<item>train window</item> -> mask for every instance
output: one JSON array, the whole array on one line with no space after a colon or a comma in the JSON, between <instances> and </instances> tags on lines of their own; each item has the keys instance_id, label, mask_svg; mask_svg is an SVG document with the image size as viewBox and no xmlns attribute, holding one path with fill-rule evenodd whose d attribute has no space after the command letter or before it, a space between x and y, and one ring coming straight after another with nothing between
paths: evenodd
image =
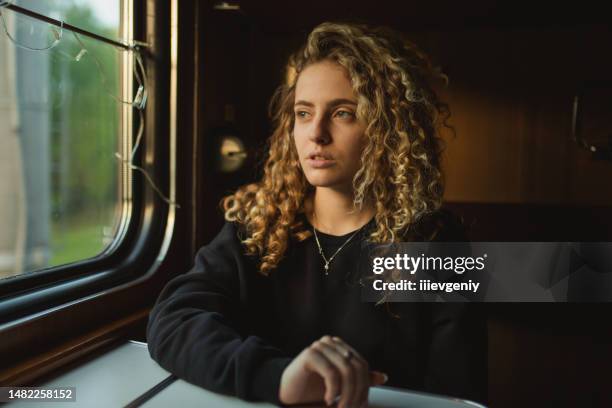
<instances>
[{"instance_id":1,"label":"train window","mask_svg":"<svg viewBox=\"0 0 612 408\"><path fill-rule=\"evenodd\" d=\"M178 172L191 172L185 161L177 163L176 133L170 123L176 123L176 89L177 31L171 31L170 3L135 0L110 0L102 3L91 0L0 0L0 172L0 223L0 335L3 355L0 384L20 382L19 377L47 371L50 356L70 359L75 348L68 344L74 336L88 338L96 331L94 343L99 347L139 323L150 297L133 295L132 289L149 286L153 273L174 247L172 241L178 204L176 182ZM20 363L34 354L41 371ZM111 324L124 313L129 313L128 326ZM96 330L103 319L110 323L105 330ZM190 245L180 245L180 251L190 251ZM89 350L89 341L77 344Z\"/></svg>"},{"instance_id":2,"label":"train window","mask_svg":"<svg viewBox=\"0 0 612 408\"><path fill-rule=\"evenodd\" d=\"M91 0L41 2L32 0L9 1L14 6L63 22L59 27L11 7L1 8L0 35L0 124L0 160L3 176L0 180L0 222L3 227L0 233L0 279L105 255L116 247L129 213L129 207L125 204L130 195L130 181L121 158L127 157L133 135L133 79L134 61L131 52L68 29L64 23L89 31L100 36L121 40L128 37L130 16L124 0L98 2Z\"/></svg>"}]
</instances>

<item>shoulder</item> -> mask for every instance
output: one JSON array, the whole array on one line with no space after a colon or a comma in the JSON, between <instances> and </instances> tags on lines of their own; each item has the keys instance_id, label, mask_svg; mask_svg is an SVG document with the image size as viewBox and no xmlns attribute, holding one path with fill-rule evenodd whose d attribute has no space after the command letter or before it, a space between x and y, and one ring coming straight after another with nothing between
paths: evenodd
<instances>
[{"instance_id":1,"label":"shoulder","mask_svg":"<svg viewBox=\"0 0 612 408\"><path fill-rule=\"evenodd\" d=\"M243 231L244 229L242 225L236 222L226 221L221 229L218 233L213 239L206 247L223 247L227 246L234 247L238 244L240 244L243 238Z\"/></svg>"},{"instance_id":2,"label":"shoulder","mask_svg":"<svg viewBox=\"0 0 612 408\"><path fill-rule=\"evenodd\" d=\"M467 230L462 219L448 209L438 209L440 210L425 214L410 226L406 235L406 241L465 241L468 239L467 234Z\"/></svg>"},{"instance_id":3,"label":"shoulder","mask_svg":"<svg viewBox=\"0 0 612 408\"><path fill-rule=\"evenodd\" d=\"M236 222L225 221L225 223L217 235L207 244L201 247L198 252L196 258L208 257L215 256L227 260L234 258L243 258L246 251L242 242L244 239L245 233L245 229L243 225Z\"/></svg>"}]
</instances>

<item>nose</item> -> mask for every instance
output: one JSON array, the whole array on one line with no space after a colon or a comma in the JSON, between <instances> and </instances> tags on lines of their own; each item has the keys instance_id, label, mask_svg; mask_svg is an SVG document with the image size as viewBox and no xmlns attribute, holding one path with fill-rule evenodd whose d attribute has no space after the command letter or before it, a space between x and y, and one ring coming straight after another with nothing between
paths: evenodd
<instances>
[{"instance_id":1,"label":"nose","mask_svg":"<svg viewBox=\"0 0 612 408\"><path fill-rule=\"evenodd\" d=\"M331 135L329 129L327 118L323 115L318 115L320 116L314 118L311 122L311 128L309 134L309 139L317 144L324 145L331 143Z\"/></svg>"}]
</instances>

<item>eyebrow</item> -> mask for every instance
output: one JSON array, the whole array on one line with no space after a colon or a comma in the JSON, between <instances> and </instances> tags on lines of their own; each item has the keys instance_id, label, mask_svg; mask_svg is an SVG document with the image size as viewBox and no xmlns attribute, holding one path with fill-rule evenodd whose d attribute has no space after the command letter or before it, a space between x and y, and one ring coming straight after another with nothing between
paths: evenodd
<instances>
[{"instance_id":1,"label":"eyebrow","mask_svg":"<svg viewBox=\"0 0 612 408\"><path fill-rule=\"evenodd\" d=\"M327 103L327 107L332 107L344 104L348 104L352 105L357 106L357 103L354 101L349 99L339 98L340 99L335 99ZM294 103L294 107L300 105L310 107L314 107L314 104L311 102L303 100L299 100Z\"/></svg>"}]
</instances>

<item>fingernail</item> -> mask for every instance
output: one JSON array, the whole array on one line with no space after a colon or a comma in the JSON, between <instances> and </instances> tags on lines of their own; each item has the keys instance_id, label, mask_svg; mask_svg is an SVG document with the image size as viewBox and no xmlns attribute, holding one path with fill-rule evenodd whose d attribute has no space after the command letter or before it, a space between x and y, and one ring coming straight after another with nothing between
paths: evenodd
<instances>
[{"instance_id":1,"label":"fingernail","mask_svg":"<svg viewBox=\"0 0 612 408\"><path fill-rule=\"evenodd\" d=\"M388 375L384 373L383 374L383 384L387 382L388 380Z\"/></svg>"}]
</instances>

